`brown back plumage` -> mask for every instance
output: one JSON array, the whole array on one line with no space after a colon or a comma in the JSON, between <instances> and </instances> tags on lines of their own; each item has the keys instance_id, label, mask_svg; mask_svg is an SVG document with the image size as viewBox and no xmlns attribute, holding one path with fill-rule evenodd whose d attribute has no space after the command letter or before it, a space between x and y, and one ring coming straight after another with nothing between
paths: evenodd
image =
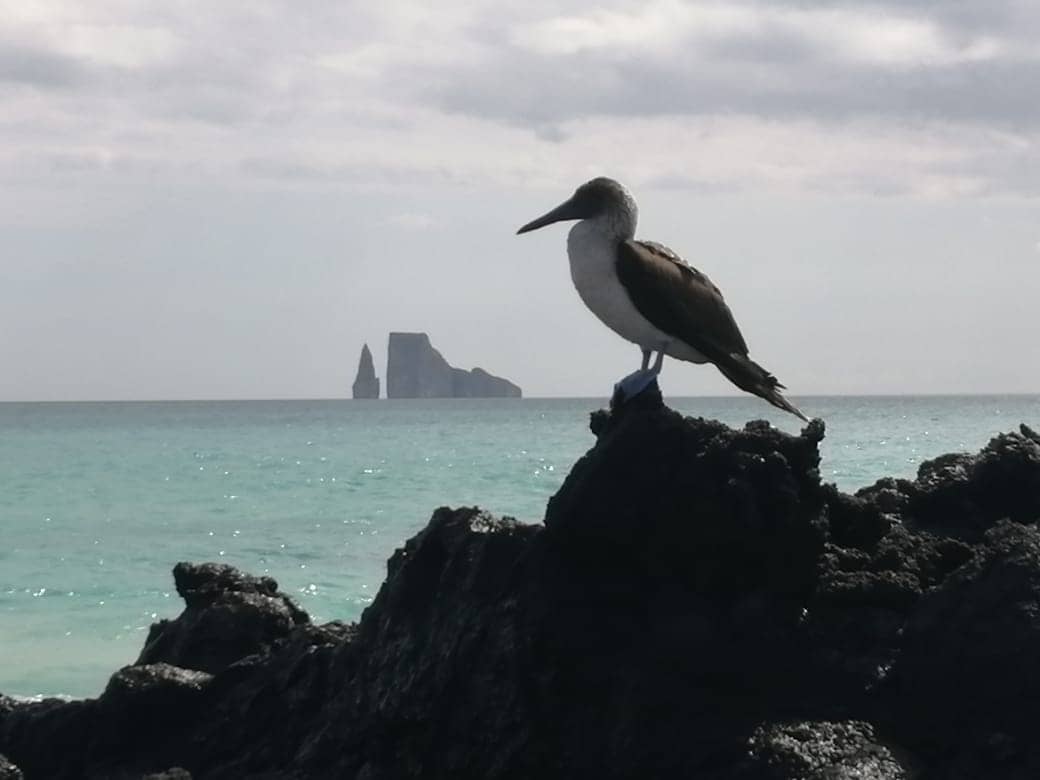
<instances>
[{"instance_id":1,"label":"brown back plumage","mask_svg":"<svg viewBox=\"0 0 1040 780\"><path fill-rule=\"evenodd\" d=\"M735 385L807 421L805 416L784 398L780 391L783 387L775 377L749 358L747 345L721 292L706 275L689 265L669 248L654 242L628 240L621 243L618 250L617 273L638 311L660 330L688 344L710 360Z\"/></svg>"}]
</instances>

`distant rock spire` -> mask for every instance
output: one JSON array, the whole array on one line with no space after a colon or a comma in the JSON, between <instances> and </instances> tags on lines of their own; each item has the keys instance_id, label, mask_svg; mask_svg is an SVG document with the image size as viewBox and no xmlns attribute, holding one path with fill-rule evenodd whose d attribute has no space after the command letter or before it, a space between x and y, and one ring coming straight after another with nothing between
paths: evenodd
<instances>
[{"instance_id":1,"label":"distant rock spire","mask_svg":"<svg viewBox=\"0 0 1040 780\"><path fill-rule=\"evenodd\" d=\"M378 399L380 392L380 382L375 373L372 355L366 342L363 346L361 354L357 374L352 389L354 399Z\"/></svg>"}]
</instances>

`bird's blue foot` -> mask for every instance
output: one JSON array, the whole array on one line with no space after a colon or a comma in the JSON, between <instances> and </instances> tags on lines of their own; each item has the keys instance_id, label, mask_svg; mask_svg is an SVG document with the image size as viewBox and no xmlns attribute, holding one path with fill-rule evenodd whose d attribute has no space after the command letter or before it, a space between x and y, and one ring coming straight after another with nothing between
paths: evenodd
<instances>
[{"instance_id":1,"label":"bird's blue foot","mask_svg":"<svg viewBox=\"0 0 1040 780\"><path fill-rule=\"evenodd\" d=\"M642 392L656 380L659 372L652 369L640 369L628 375L617 382L614 387L614 397L622 402L635 397Z\"/></svg>"}]
</instances>

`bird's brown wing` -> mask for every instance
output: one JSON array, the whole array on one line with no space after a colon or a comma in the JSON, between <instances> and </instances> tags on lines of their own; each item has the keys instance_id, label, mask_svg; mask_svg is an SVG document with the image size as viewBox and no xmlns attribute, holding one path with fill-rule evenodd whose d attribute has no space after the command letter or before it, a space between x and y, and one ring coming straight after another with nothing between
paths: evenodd
<instances>
[{"instance_id":1,"label":"bird's brown wing","mask_svg":"<svg viewBox=\"0 0 1040 780\"><path fill-rule=\"evenodd\" d=\"M675 253L661 244L630 240L622 243L618 248L617 273L637 310L658 329L688 344L710 360L734 384L803 419L808 419L781 394L783 386L770 372L749 358L747 345L719 289L702 273L686 263Z\"/></svg>"},{"instance_id":2,"label":"bird's brown wing","mask_svg":"<svg viewBox=\"0 0 1040 780\"><path fill-rule=\"evenodd\" d=\"M637 310L660 330L688 344L716 363L734 354L747 356L748 347L720 291L706 275L689 265L670 249L658 243L630 240L622 243L618 249L617 273Z\"/></svg>"}]
</instances>

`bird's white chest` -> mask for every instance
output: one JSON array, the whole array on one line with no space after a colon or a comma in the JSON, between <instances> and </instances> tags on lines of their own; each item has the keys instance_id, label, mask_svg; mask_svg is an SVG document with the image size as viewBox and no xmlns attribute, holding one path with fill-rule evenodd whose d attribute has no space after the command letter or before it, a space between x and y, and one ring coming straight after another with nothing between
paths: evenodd
<instances>
[{"instance_id":1,"label":"bird's white chest","mask_svg":"<svg viewBox=\"0 0 1040 780\"><path fill-rule=\"evenodd\" d=\"M567 247L572 280L579 295L588 308L605 324L624 338L637 344L643 349L662 350L674 339L651 324L636 308L616 273L616 241L593 220L586 220L577 224L569 231Z\"/></svg>"}]
</instances>

